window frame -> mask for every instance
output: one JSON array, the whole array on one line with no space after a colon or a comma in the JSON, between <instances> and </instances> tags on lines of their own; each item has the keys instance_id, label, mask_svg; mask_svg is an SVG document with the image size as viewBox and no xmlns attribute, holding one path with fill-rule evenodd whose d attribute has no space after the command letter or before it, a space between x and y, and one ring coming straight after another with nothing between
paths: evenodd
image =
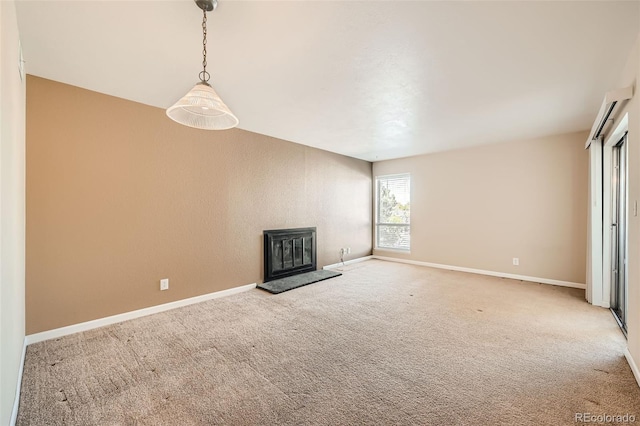
<instances>
[{"instance_id":1,"label":"window frame","mask_svg":"<svg viewBox=\"0 0 640 426\"><path fill-rule=\"evenodd\" d=\"M410 253L411 247L411 211L409 208L409 223L389 223L380 221L380 202L381 180L385 180L405 178L407 179L409 188L409 206L411 203L411 173L407 172L405 173L400 173L375 176L374 179L375 190L374 209L374 248L377 250L382 250L397 251L405 253ZM379 230L380 226L394 226L406 228L409 236L408 248L403 248L383 246L380 245L380 235Z\"/></svg>"}]
</instances>

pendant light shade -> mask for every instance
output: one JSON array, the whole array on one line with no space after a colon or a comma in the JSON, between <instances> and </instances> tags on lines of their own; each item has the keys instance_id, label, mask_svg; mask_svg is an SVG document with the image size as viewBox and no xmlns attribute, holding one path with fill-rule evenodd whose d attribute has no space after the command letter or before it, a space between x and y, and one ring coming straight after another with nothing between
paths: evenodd
<instances>
[{"instance_id":1,"label":"pendant light shade","mask_svg":"<svg viewBox=\"0 0 640 426\"><path fill-rule=\"evenodd\" d=\"M195 128L207 130L223 130L235 127L240 122L224 103L210 85L204 82L199 82L183 97L166 111L167 116L178 123Z\"/></svg>"},{"instance_id":2,"label":"pendant light shade","mask_svg":"<svg viewBox=\"0 0 640 426\"><path fill-rule=\"evenodd\" d=\"M203 70L199 73L200 81L188 93L166 111L167 116L178 123L190 127L207 130L222 130L235 127L239 122L237 118L228 108L208 82L210 76L206 69L207 65L207 11L215 10L217 6L217 0L194 0L196 4L203 12L202 28L203 32Z\"/></svg>"}]
</instances>

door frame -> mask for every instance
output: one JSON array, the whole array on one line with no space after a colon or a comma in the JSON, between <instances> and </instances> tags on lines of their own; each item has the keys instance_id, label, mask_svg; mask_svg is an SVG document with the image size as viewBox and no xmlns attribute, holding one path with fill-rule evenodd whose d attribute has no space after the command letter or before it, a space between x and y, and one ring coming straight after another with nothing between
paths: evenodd
<instances>
[{"instance_id":1,"label":"door frame","mask_svg":"<svg viewBox=\"0 0 640 426\"><path fill-rule=\"evenodd\" d=\"M601 275L593 278L591 292L592 298L591 303L600 307L610 308L611 290L611 267L612 249L611 245L612 235L611 225L612 221L610 205L612 198L612 159L614 146L618 144L628 130L628 111L621 119L616 127L605 140L602 147L602 163L596 164L595 176L601 176L602 182L602 204L602 221L597 228L592 221L592 232L601 233L602 255L600 259L592 258L592 262L601 264ZM626 242L625 246L628 254L628 221L631 216L627 184L625 195L626 199L627 217ZM637 206L633 205L633 212L637 212ZM628 157L626 172L628 181Z\"/></svg>"}]
</instances>

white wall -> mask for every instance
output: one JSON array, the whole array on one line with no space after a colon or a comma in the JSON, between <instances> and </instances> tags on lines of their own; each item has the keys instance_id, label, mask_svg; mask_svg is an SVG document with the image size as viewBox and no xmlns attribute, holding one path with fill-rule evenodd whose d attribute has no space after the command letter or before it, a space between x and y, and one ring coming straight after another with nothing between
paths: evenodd
<instances>
[{"instance_id":1,"label":"white wall","mask_svg":"<svg viewBox=\"0 0 640 426\"><path fill-rule=\"evenodd\" d=\"M0 1L0 425L10 425L13 407L16 399L16 392L25 332L25 137L25 116L26 84L21 81L18 70L18 50L19 36L14 1Z\"/></svg>"}]
</instances>

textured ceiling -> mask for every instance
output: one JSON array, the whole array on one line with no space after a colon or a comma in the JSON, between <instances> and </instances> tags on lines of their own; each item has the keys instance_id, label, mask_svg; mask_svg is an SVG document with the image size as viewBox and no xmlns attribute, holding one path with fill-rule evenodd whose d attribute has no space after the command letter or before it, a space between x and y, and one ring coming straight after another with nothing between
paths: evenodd
<instances>
[{"instance_id":1,"label":"textured ceiling","mask_svg":"<svg viewBox=\"0 0 640 426\"><path fill-rule=\"evenodd\" d=\"M218 9L209 14L209 67L212 84L240 121L240 128L372 161L589 129L606 91L612 89L639 32L640 3L636 1L504 1L500 2L402 1L248 1L220 0ZM42 1L20 0L16 4L27 73L162 108L170 106L196 83L201 66L201 12L191 0L163 1Z\"/></svg>"}]
</instances>

